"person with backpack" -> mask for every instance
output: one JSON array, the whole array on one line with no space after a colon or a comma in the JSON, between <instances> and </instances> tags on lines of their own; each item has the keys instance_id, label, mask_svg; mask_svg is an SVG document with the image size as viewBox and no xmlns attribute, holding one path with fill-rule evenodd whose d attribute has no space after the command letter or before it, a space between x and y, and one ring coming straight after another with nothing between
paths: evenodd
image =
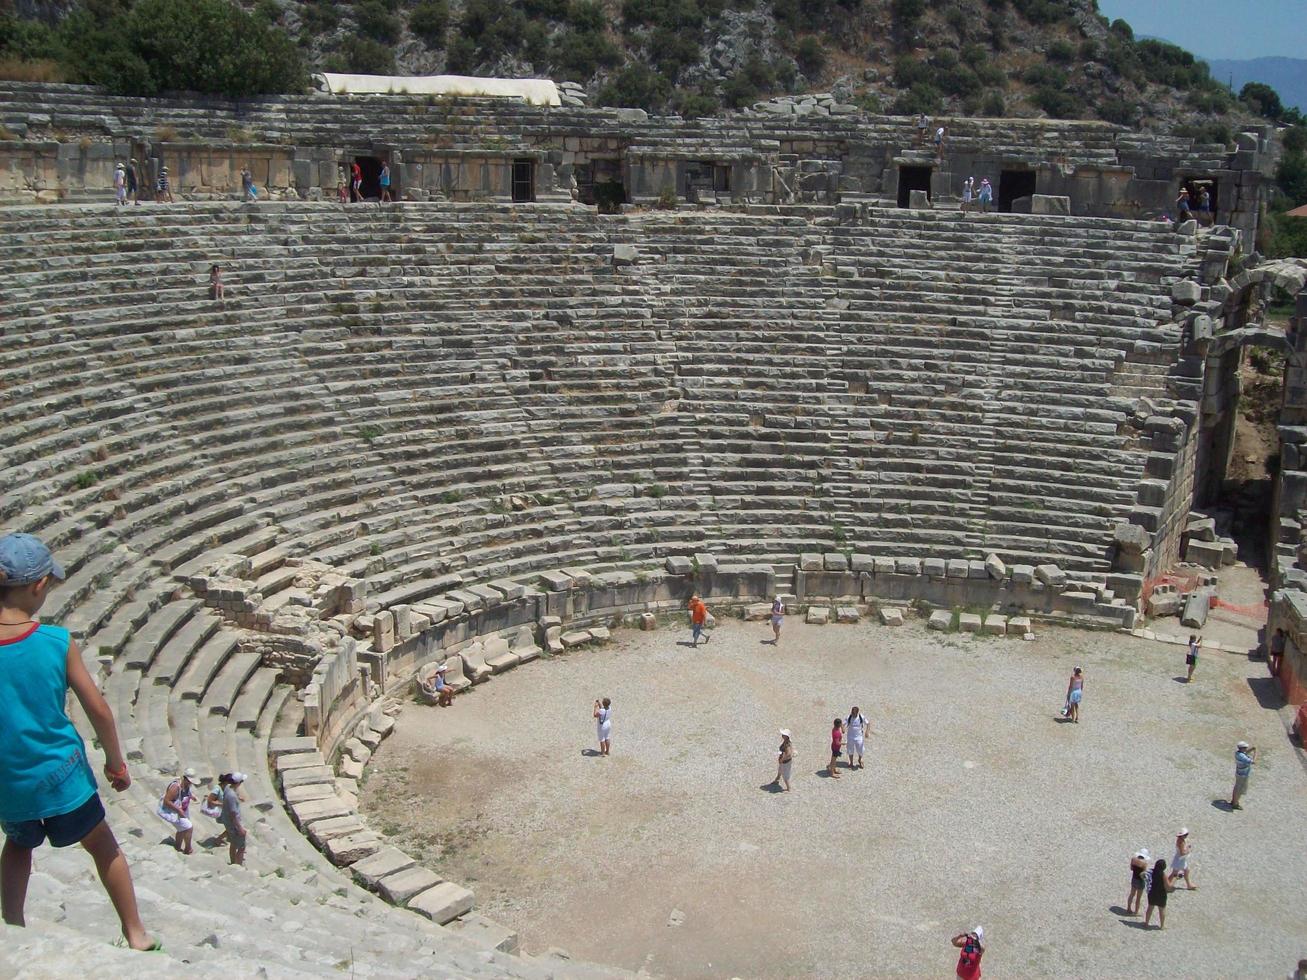
<instances>
[{"instance_id":1,"label":"person with backpack","mask_svg":"<svg viewBox=\"0 0 1307 980\"><path fill-rule=\"evenodd\" d=\"M1143 896L1146 890L1145 877L1151 857L1147 848L1141 848L1130 861L1131 881L1126 905L1127 915L1138 915Z\"/></svg>"},{"instance_id":2,"label":"person with backpack","mask_svg":"<svg viewBox=\"0 0 1307 980\"><path fill-rule=\"evenodd\" d=\"M848 735L848 743L847 748L849 768L864 769L863 760L864 746L865 740L864 736L868 723L858 707L854 705L846 721L846 728Z\"/></svg>"},{"instance_id":3,"label":"person with backpack","mask_svg":"<svg viewBox=\"0 0 1307 980\"><path fill-rule=\"evenodd\" d=\"M952 946L960 950L956 971L956 976L961 980L981 980L981 961L985 951L983 927L978 925L970 932L958 934L951 941Z\"/></svg>"},{"instance_id":4,"label":"person with backpack","mask_svg":"<svg viewBox=\"0 0 1307 980\"><path fill-rule=\"evenodd\" d=\"M117 793L132 785L112 711L86 667L81 652L67 629L39 622L38 615L52 587L66 577L45 543L30 534L13 533L0 537L0 705L0 738L6 749L0 756L0 826L6 838L0 854L0 913L7 924L22 928L34 850L47 841L57 849L79 843L92 859L120 921L122 945L141 951L163 948L147 932L140 918L130 867L107 822L83 740L66 713L67 691L73 691L104 753L104 775Z\"/></svg>"}]
</instances>

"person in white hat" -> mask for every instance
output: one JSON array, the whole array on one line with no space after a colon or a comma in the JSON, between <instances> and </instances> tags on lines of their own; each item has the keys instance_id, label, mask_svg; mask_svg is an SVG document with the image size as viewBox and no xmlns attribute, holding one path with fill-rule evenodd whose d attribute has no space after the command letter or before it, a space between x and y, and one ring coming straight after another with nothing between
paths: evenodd
<instances>
[{"instance_id":1,"label":"person in white hat","mask_svg":"<svg viewBox=\"0 0 1307 980\"><path fill-rule=\"evenodd\" d=\"M246 778L245 773L233 772L228 776L227 785L224 791L220 819L228 835L229 860L232 865L243 865L246 847L247 837L241 814L241 799L239 788Z\"/></svg>"},{"instance_id":2,"label":"person in white hat","mask_svg":"<svg viewBox=\"0 0 1307 980\"><path fill-rule=\"evenodd\" d=\"M1126 905L1127 915L1138 915L1145 890L1145 883L1144 876L1152 859L1148 849L1142 847L1132 858L1130 862L1130 869L1131 873L1130 888Z\"/></svg>"},{"instance_id":3,"label":"person in white hat","mask_svg":"<svg viewBox=\"0 0 1307 980\"><path fill-rule=\"evenodd\" d=\"M192 851L193 824L189 817L189 807L193 798L193 790L198 781L196 771L188 766L179 778L172 781L167 787L157 810L157 815L175 829L175 846L180 853L190 855Z\"/></svg>"},{"instance_id":4,"label":"person in white hat","mask_svg":"<svg viewBox=\"0 0 1307 980\"><path fill-rule=\"evenodd\" d=\"M956 973L959 980L981 980L981 960L985 951L983 927L978 925L969 932L959 934L951 940L952 945L960 950Z\"/></svg>"},{"instance_id":5,"label":"person in white hat","mask_svg":"<svg viewBox=\"0 0 1307 980\"><path fill-rule=\"evenodd\" d=\"M126 206L127 192L126 172L123 163L116 164L114 175L113 184L115 191L115 197L117 206Z\"/></svg>"},{"instance_id":6,"label":"person in white hat","mask_svg":"<svg viewBox=\"0 0 1307 980\"><path fill-rule=\"evenodd\" d=\"M1193 890L1197 888L1192 879L1192 870L1189 866L1189 862L1192 851L1192 847L1188 840L1189 832L1188 827L1182 827L1176 837L1175 850L1168 877L1168 883L1173 885L1177 879L1184 878L1187 890Z\"/></svg>"},{"instance_id":7,"label":"person in white hat","mask_svg":"<svg viewBox=\"0 0 1307 980\"><path fill-rule=\"evenodd\" d=\"M791 787L790 782L792 774L792 766L796 751L791 740L791 732L787 729L779 729L779 735L783 738L777 753L778 765L777 773L774 784L782 787L785 792L790 791Z\"/></svg>"}]
</instances>

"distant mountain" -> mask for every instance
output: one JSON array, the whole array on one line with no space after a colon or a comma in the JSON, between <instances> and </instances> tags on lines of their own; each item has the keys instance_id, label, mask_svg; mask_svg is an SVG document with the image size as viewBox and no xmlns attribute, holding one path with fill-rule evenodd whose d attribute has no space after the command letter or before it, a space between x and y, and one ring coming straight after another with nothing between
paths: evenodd
<instances>
[{"instance_id":1,"label":"distant mountain","mask_svg":"<svg viewBox=\"0 0 1307 980\"><path fill-rule=\"evenodd\" d=\"M1285 106L1296 106L1300 111L1307 112L1307 59L1282 57L1264 57L1245 60L1205 59L1210 67L1213 78L1224 83L1233 78L1233 87L1236 93L1248 82L1260 82L1275 88Z\"/></svg>"}]
</instances>

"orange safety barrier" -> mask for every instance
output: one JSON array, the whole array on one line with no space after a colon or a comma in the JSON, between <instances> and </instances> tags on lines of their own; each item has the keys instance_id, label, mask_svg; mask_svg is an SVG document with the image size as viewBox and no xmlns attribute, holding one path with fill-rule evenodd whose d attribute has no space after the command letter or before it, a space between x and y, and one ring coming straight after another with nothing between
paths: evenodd
<instances>
[{"instance_id":1,"label":"orange safety barrier","mask_svg":"<svg viewBox=\"0 0 1307 980\"><path fill-rule=\"evenodd\" d=\"M1218 608L1230 611L1236 615L1255 620L1260 623L1266 622L1268 617L1268 605L1265 601L1255 605L1242 605L1228 602L1217 597L1212 597L1210 607L1214 609Z\"/></svg>"}]
</instances>

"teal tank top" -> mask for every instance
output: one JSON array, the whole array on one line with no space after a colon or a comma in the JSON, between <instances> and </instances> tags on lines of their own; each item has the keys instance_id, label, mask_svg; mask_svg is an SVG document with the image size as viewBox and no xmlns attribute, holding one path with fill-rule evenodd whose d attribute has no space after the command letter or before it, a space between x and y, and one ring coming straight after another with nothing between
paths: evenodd
<instances>
[{"instance_id":1,"label":"teal tank top","mask_svg":"<svg viewBox=\"0 0 1307 980\"><path fill-rule=\"evenodd\" d=\"M68 630L43 623L22 636L0 643L0 742L5 747L0 753L0 821L10 823L48 818L74 811L96 793L96 781L86 756L84 743L66 713Z\"/></svg>"}]
</instances>

